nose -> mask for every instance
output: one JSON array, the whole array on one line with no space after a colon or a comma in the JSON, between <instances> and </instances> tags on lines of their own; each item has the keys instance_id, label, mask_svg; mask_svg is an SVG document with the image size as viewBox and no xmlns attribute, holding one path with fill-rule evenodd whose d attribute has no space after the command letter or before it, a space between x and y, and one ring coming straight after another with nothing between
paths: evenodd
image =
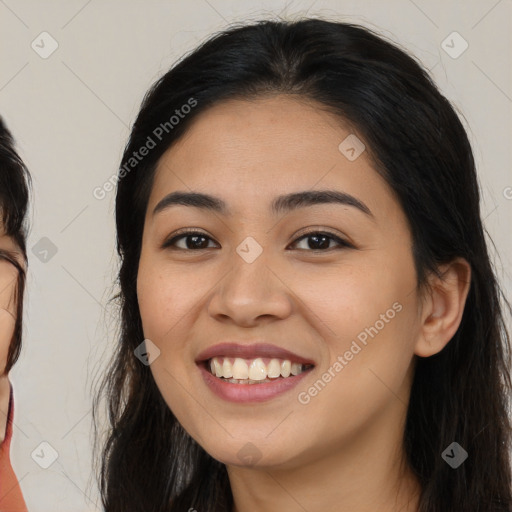
<instances>
[{"instance_id":1,"label":"nose","mask_svg":"<svg viewBox=\"0 0 512 512\"><path fill-rule=\"evenodd\" d=\"M230 269L217 285L209 302L208 307L209 314L218 321L226 323L231 322L243 327L250 327L258 325L263 321L270 322L288 317L292 311L293 304L291 290L286 284L286 278L278 265L271 263L264 249L262 254L252 262L245 261L237 252L233 251Z\"/></svg>"}]
</instances>

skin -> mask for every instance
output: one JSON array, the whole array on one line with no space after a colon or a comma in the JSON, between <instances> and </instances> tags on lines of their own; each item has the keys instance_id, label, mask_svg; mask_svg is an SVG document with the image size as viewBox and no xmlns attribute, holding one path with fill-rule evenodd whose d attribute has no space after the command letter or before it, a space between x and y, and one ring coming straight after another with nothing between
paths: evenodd
<instances>
[{"instance_id":1,"label":"skin","mask_svg":"<svg viewBox=\"0 0 512 512\"><path fill-rule=\"evenodd\" d=\"M460 322L470 278L469 265L461 259L443 267L445 279L431 279L431 290L421 296L418 291L408 223L393 192L373 168L367 150L350 162L337 147L354 130L316 104L281 95L249 101L228 101L211 108L195 119L189 131L160 160L147 210L137 282L139 306L145 335L162 351L150 367L165 401L188 433L212 456L226 464L235 501L234 512L349 510L353 512L417 511L419 484L403 462L402 435L416 356L427 357L440 351L452 337ZM315 367L296 388L259 405L230 403L214 395L205 384L194 360L201 351L220 342L234 339L247 344L264 340L314 360ZM275 217L268 207L276 195L322 188L349 193L367 205L372 217L348 205L324 204L305 207ZM397 301L403 308L306 406L298 402L298 394L313 385L349 348L360 332L372 325ZM222 198L233 212L230 217L179 204L154 215L153 209L163 197L176 190L204 192ZM186 237L164 250L160 246L180 228L196 228L207 236L203 250L186 249ZM304 230L330 232L355 246L342 247L330 239L328 248L314 251L311 238L300 239ZM249 235L264 249L252 264L243 260L234 249ZM247 443L255 445L258 455L252 466L236 454Z\"/></svg>"},{"instance_id":2,"label":"skin","mask_svg":"<svg viewBox=\"0 0 512 512\"><path fill-rule=\"evenodd\" d=\"M0 258L0 443L4 440L5 434L9 400L10 387L8 375L4 374L7 361L9 347L14 333L15 325L16 304L13 300L16 283L18 275L17 269L10 263ZM0 249L7 250L19 255L21 261L21 254L12 239L6 236L0 225Z\"/></svg>"}]
</instances>

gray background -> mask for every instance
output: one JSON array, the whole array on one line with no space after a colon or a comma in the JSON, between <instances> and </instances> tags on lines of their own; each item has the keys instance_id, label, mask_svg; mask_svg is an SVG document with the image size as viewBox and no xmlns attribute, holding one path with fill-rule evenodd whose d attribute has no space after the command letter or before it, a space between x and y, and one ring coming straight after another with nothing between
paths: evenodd
<instances>
[{"instance_id":1,"label":"gray background","mask_svg":"<svg viewBox=\"0 0 512 512\"><path fill-rule=\"evenodd\" d=\"M98 497L91 470L91 388L115 338L115 323L107 306L116 267L114 244L113 191L100 201L93 196L93 190L115 174L127 136L145 91L177 58L216 31L235 21L281 16L288 19L309 15L361 23L377 30L417 56L432 73L441 89L464 117L473 145L483 191L482 217L502 259L496 261L499 276L510 298L512 241L509 234L512 221L511 130L512 91L511 60L512 0L485 0L301 1L252 1L198 0L176 1L35 1L0 0L0 111L19 144L20 151L33 176L34 189L28 249L30 258L23 353L11 376L15 388L16 408L12 457L30 512L99 511ZM47 470L35 462L51 462L52 448L59 456ZM48 32L59 47L46 58L40 57L56 43L41 32ZM456 30L464 39L451 35Z\"/></svg>"}]
</instances>

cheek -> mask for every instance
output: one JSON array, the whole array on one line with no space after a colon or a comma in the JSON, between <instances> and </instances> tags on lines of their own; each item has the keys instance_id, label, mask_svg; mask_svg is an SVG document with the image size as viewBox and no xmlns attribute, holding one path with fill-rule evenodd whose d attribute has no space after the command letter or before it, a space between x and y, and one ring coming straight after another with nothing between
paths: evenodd
<instances>
[{"instance_id":1,"label":"cheek","mask_svg":"<svg viewBox=\"0 0 512 512\"><path fill-rule=\"evenodd\" d=\"M328 274L309 275L307 282L300 284L300 280L295 280L294 289L308 307L312 318L322 336L329 353L317 378L323 380L313 389L302 389L308 396L303 397L306 402L309 397L321 408L321 403L346 403L350 410L368 413L384 400L388 399L401 388L411 363L414 350L414 343L418 335L417 312L416 277L412 260L395 260L391 257L389 261L367 262L363 265L343 266ZM323 398L314 398L322 394Z\"/></svg>"},{"instance_id":2,"label":"cheek","mask_svg":"<svg viewBox=\"0 0 512 512\"><path fill-rule=\"evenodd\" d=\"M6 309L14 314L15 312L14 292L18 278L18 273L15 267L10 263L4 260L0 260L0 309Z\"/></svg>"},{"instance_id":3,"label":"cheek","mask_svg":"<svg viewBox=\"0 0 512 512\"><path fill-rule=\"evenodd\" d=\"M160 352L158 357L151 364L150 369L156 384L171 411L180 419L187 418L194 403L190 403L188 394L183 391L183 385L177 384L187 382L191 369L192 363L187 353L187 338L192 320L193 303L197 301L197 286L185 285L183 273L170 273L165 266L141 257L137 280L137 291L140 315L145 339L151 340L158 348ZM189 425L187 430L197 436L193 427Z\"/></svg>"},{"instance_id":4,"label":"cheek","mask_svg":"<svg viewBox=\"0 0 512 512\"><path fill-rule=\"evenodd\" d=\"M197 276L170 268L161 262L148 259L141 258L137 280L137 292L139 308L145 337L153 341L160 349L163 355L180 350L185 343L189 327L194 320L199 302L204 291Z\"/></svg>"},{"instance_id":5,"label":"cheek","mask_svg":"<svg viewBox=\"0 0 512 512\"><path fill-rule=\"evenodd\" d=\"M181 302L177 300L179 295L176 291L180 288L179 284L173 276L166 275L165 269L153 258L144 256L143 254L140 261L137 277L137 294L139 307L145 335L151 339L151 336L158 338L162 336L165 328L169 328L172 325L173 317L178 315L177 311L181 306Z\"/></svg>"},{"instance_id":6,"label":"cheek","mask_svg":"<svg viewBox=\"0 0 512 512\"><path fill-rule=\"evenodd\" d=\"M145 337L155 341L161 337L167 324L169 323L169 315L174 310L169 306L173 303L173 299L169 285L163 278L158 270L152 269L150 265L140 264L137 279L137 291L138 303Z\"/></svg>"},{"instance_id":7,"label":"cheek","mask_svg":"<svg viewBox=\"0 0 512 512\"><path fill-rule=\"evenodd\" d=\"M18 275L17 270L9 263L0 259L0 374L2 374L6 365L9 348L12 340L15 328L15 320L13 316L16 312L14 297L14 291Z\"/></svg>"},{"instance_id":8,"label":"cheek","mask_svg":"<svg viewBox=\"0 0 512 512\"><path fill-rule=\"evenodd\" d=\"M4 310L0 308L0 375L2 374L6 366L8 353L10 344L14 333L15 325L15 321L11 314Z\"/></svg>"},{"instance_id":9,"label":"cheek","mask_svg":"<svg viewBox=\"0 0 512 512\"><path fill-rule=\"evenodd\" d=\"M336 351L336 355L343 349L347 349L346 344L348 340L359 338L363 342L369 335L368 330L375 334L375 327L379 334L392 331L401 323L405 316L414 315L415 299L415 272L411 264L395 268L383 262L376 264L369 262L359 262L355 264L344 264L336 267L327 272L321 269L308 272L307 281L300 277L295 277L292 286L295 293L307 307L308 313L317 326L322 326L321 330L326 339L331 341L331 350ZM407 325L412 325L408 320Z\"/></svg>"}]
</instances>

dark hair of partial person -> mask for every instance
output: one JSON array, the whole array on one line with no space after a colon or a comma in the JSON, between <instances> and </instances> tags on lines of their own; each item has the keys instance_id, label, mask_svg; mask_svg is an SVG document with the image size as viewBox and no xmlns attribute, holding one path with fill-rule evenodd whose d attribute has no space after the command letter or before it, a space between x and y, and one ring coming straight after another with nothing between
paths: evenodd
<instances>
[{"instance_id":1,"label":"dark hair of partial person","mask_svg":"<svg viewBox=\"0 0 512 512\"><path fill-rule=\"evenodd\" d=\"M27 262L26 249L26 235L27 229L26 218L29 196L29 188L31 181L30 175L26 167L16 150L13 137L0 116L0 224L3 234L12 238L22 255L25 262ZM0 249L0 259L7 261L17 268L18 275L13 298L15 302L16 318L13 339L10 344L4 373L7 374L18 359L21 350L22 334L23 299L25 284L25 267L13 252Z\"/></svg>"},{"instance_id":2,"label":"dark hair of partial person","mask_svg":"<svg viewBox=\"0 0 512 512\"><path fill-rule=\"evenodd\" d=\"M429 358L417 357L403 441L407 462L422 486L418 512L510 511L512 502L510 456L511 427L508 408L511 389L510 364L510 341L503 315L512 311L498 284L486 242L487 233L480 216L480 194L471 145L459 117L422 65L398 46L368 28L352 24L318 19L304 19L296 21L264 20L245 25L232 26L215 35L178 61L146 94L128 140L120 166L125 168L157 127L193 98L198 104L162 135L162 140L132 169L119 175L116 200L117 249L121 262L118 278L119 293L112 298L120 311L119 337L107 372L97 388L93 411L96 426L103 409L109 418L98 454L99 426L96 432L100 495L106 512L176 512L193 508L202 512L232 511L233 500L225 465L214 459L183 430L160 394L149 368L135 359L134 350L144 338L136 290L136 282L146 208L159 158L185 133L193 120L212 106L231 99L250 100L284 94L308 102L335 115L364 141L375 168L395 193L410 225L419 294L428 289L428 275L440 275L439 266L461 256L471 265L471 283L460 326L444 350ZM456 440L470 456L455 470L442 459L443 451Z\"/></svg>"}]
</instances>

